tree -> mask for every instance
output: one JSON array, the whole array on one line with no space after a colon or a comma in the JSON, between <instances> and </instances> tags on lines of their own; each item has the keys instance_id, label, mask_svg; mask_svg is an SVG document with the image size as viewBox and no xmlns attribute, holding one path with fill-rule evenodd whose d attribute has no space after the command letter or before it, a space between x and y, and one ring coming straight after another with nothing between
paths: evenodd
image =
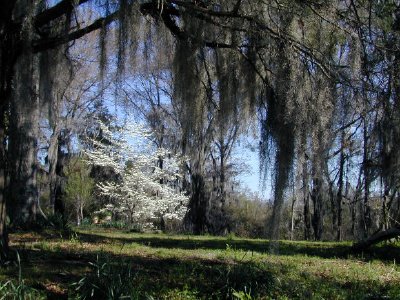
<instances>
[{"instance_id":1,"label":"tree","mask_svg":"<svg viewBox=\"0 0 400 300\"><path fill-rule=\"evenodd\" d=\"M100 123L104 137L110 142L105 144L92 138L93 150L86 150L85 153L88 157L87 162L92 165L97 165L110 168L119 176L119 180L113 181L99 182L98 186L102 194L108 197L110 202L105 208L124 215L130 223L148 220L155 218L167 218L182 219L186 213L188 198L175 187L175 183L181 177L178 157L170 154L167 150L161 148L152 149L150 140L151 134L144 127L133 124L127 125L116 133L112 133L104 124ZM164 162L163 169L157 163L162 156Z\"/></svg>"},{"instance_id":2,"label":"tree","mask_svg":"<svg viewBox=\"0 0 400 300\"><path fill-rule=\"evenodd\" d=\"M90 176L90 169L88 169L86 164L83 158L76 158L71 160L68 164L65 172L68 179L66 184L65 191L66 203L70 205L74 208L76 219L76 223L78 226L81 225L84 216L83 212L85 207L89 205L93 198L94 184L94 180Z\"/></svg>"}]
</instances>

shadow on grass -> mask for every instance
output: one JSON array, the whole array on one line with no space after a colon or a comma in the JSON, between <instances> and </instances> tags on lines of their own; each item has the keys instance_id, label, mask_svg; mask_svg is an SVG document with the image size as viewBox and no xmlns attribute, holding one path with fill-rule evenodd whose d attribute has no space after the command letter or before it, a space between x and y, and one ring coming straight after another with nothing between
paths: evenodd
<instances>
[{"instance_id":1,"label":"shadow on grass","mask_svg":"<svg viewBox=\"0 0 400 300\"><path fill-rule=\"evenodd\" d=\"M257 261L238 261L210 260L198 258L163 258L155 256L148 257L137 255L113 254L102 251L81 252L71 249L57 249L56 251L21 249L15 248L21 252L24 277L38 286L44 286L43 282L51 282L62 286L64 293L59 293L59 299L70 297L72 292L71 283L77 282L86 274L95 273L94 269L89 267L89 262L100 264L110 264L115 266L113 274L119 274L118 269L130 266L134 275L131 278L141 300L147 295L152 295L156 298L175 299L233 299L232 291L249 291L254 299L284 296L294 299L316 298L333 299L387 299L379 296L385 296L394 287L384 286L376 282L363 282L355 280L342 283L331 277L322 278L306 272L300 272L295 266L287 264L275 264ZM112 277L107 277L103 283L105 288L111 286ZM50 291L49 298L55 298L58 294ZM81 236L87 239L97 239L92 235ZM124 286L127 282L121 282ZM99 295L96 299L102 299Z\"/></svg>"},{"instance_id":2,"label":"shadow on grass","mask_svg":"<svg viewBox=\"0 0 400 300\"><path fill-rule=\"evenodd\" d=\"M161 296L175 295L179 293L190 294L196 298L211 299L231 299L233 291L250 291L254 297L260 297L268 294L273 289L274 281L272 273L255 262L235 262L215 261L197 258L181 260L176 258L143 257L136 255L112 254L107 252L99 251L81 253L60 249L56 251L22 249L14 248L21 253L24 276L33 287L45 289L43 282L51 282L61 285L65 292L62 296L66 299L67 287L71 296L71 284L78 281L86 274L96 271L92 267L97 260L100 265L105 264L114 265L115 275L119 274L118 268L125 268L129 264L134 274L134 285L144 298L146 295ZM15 270L10 270L9 275L17 276ZM111 280L108 280L108 285L111 285ZM94 299L103 299L98 296ZM126 285L126 281L120 284ZM50 293L51 298L55 295Z\"/></svg>"},{"instance_id":3,"label":"shadow on grass","mask_svg":"<svg viewBox=\"0 0 400 300\"><path fill-rule=\"evenodd\" d=\"M112 237L94 233L80 232L79 234L80 240L91 243L108 243L113 242L128 243L136 243L155 248L179 249L190 250L204 249L217 250L224 250L229 246L231 249L264 253L271 253L271 243L266 240L229 239L213 238L201 237L201 239L193 238L189 236L185 239L184 237L171 237L167 236L163 237L151 236L147 236L135 233L130 237ZM385 261L400 261L400 248L396 246L386 245L373 247L361 253L354 253L351 248L351 244L337 243L325 243L279 241L274 252L276 254L289 256L300 255L314 256L324 258L346 258L353 256L363 260L368 260L377 259Z\"/></svg>"}]
</instances>

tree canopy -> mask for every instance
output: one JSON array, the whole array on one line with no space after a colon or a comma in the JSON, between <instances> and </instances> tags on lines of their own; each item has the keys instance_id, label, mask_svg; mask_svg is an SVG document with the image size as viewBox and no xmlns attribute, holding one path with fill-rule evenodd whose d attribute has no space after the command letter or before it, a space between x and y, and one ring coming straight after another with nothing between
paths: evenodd
<instances>
[{"instance_id":1,"label":"tree canopy","mask_svg":"<svg viewBox=\"0 0 400 300\"><path fill-rule=\"evenodd\" d=\"M3 3L0 18L0 79L1 97L0 126L0 208L3 230L7 203L11 222L25 226L35 219L38 195L36 182L38 141L41 106L49 107L49 119L58 94L74 74L70 52L83 39L97 31L98 72L103 80L112 68L115 72L116 91L121 87L124 74L169 73L172 79L171 97L180 131L180 148L190 159L188 166L190 200L188 218L194 232L201 233L211 227L206 216L209 209L205 162L219 132L220 186L214 185L222 214L226 203L225 158L229 157L229 142L224 139L229 131L236 137L242 125L256 114L260 122L260 156L263 174L272 169L274 185L274 209L268 229L272 238L277 239L286 189L293 180L303 194L305 235L309 237L312 226L315 239L322 239L327 203L331 203L333 226L337 231L338 240L342 237L342 205L353 187L355 207L352 227L358 227L359 238L366 238L372 231L371 200L375 184L380 184L384 208L384 227L397 226L400 181L399 177L400 115L399 95L400 91L399 61L400 1L346 0L327 1L317 0L269 0L261 1L239 0L77 0L46 1L8 0Z\"/></svg>"}]
</instances>

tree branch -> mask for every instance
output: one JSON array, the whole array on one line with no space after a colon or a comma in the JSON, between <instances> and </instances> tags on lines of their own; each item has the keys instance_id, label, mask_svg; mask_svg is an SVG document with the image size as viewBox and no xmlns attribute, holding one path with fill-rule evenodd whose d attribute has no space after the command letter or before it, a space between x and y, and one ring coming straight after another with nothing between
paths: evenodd
<instances>
[{"instance_id":1,"label":"tree branch","mask_svg":"<svg viewBox=\"0 0 400 300\"><path fill-rule=\"evenodd\" d=\"M54 6L38 14L35 18L35 25L36 27L40 27L64 15L69 12L71 12L74 8L75 7L89 1L90 0L81 0L77 1L73 0L63 0Z\"/></svg>"},{"instance_id":2,"label":"tree branch","mask_svg":"<svg viewBox=\"0 0 400 300\"><path fill-rule=\"evenodd\" d=\"M36 53L47 50L55 48L61 45L77 39L89 33L109 24L117 19L119 15L118 11L111 14L106 17L98 19L88 26L84 28L75 31L63 36L59 37L50 38L35 40L32 43L33 50L35 54Z\"/></svg>"}]
</instances>

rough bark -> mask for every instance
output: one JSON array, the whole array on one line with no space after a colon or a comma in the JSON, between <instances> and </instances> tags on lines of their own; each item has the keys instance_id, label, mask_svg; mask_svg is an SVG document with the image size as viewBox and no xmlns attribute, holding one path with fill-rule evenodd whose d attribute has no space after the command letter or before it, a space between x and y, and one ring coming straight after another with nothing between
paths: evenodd
<instances>
[{"instance_id":1,"label":"rough bark","mask_svg":"<svg viewBox=\"0 0 400 300\"><path fill-rule=\"evenodd\" d=\"M35 220L38 195L36 179L37 165L37 141L39 125L39 101L37 84L38 84L37 71L35 57L32 52L30 41L31 37L31 32L29 27L26 31L21 33L21 40L22 53L18 58L14 66L13 88L10 106L10 115L11 115L9 127L9 152L8 154L10 183L8 189L9 211L12 225L26 227ZM16 18L22 18L30 15L35 6L29 2L20 0L17 4L15 11Z\"/></svg>"}]
</instances>

